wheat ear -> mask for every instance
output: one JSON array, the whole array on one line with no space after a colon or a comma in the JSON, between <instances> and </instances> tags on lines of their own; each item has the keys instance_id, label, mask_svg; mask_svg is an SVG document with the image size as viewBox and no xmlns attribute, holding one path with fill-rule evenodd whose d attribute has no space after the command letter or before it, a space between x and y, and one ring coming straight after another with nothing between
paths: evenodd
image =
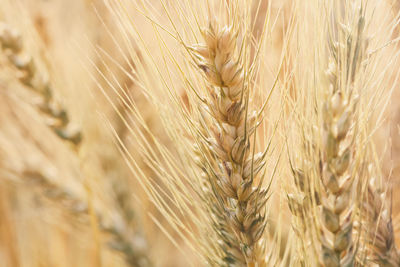
<instances>
[{"instance_id":1,"label":"wheat ear","mask_svg":"<svg viewBox=\"0 0 400 267\"><path fill-rule=\"evenodd\" d=\"M256 184L256 176L261 170L264 165L264 154L260 153L253 156L250 150L250 138L255 126L256 113L248 109L249 85L245 78L247 74L238 54L237 34L233 25L221 26L214 20L202 32L205 43L193 46L192 49L197 67L204 75L208 94L204 102L199 106L204 119L201 123L201 137L203 141L199 144L201 164L215 200L211 203L216 222L215 227L222 240L222 248L227 255L225 260L229 265L238 266L265 266L264 246L260 241L266 226L265 207L267 190L261 188L261 184Z\"/></svg>"},{"instance_id":2,"label":"wheat ear","mask_svg":"<svg viewBox=\"0 0 400 267\"><path fill-rule=\"evenodd\" d=\"M18 77L21 82L34 91L42 98L42 102L39 107L42 112L49 116L52 120L49 125L59 137L70 142L76 146L80 144L82 136L80 130L72 127L69 121L69 117L67 111L63 108L54 100L53 95L54 91L50 83L46 80L46 76L41 73L32 57L24 48L23 42L20 33L14 29L10 28L6 23L0 23L0 44L3 50L7 55L10 62L19 70Z\"/></svg>"},{"instance_id":3,"label":"wheat ear","mask_svg":"<svg viewBox=\"0 0 400 267\"><path fill-rule=\"evenodd\" d=\"M118 217L111 220L106 220L100 208L95 208L95 215L100 226L100 229L105 235L110 236L109 248L122 254L129 266L134 266L145 267L152 266L150 259L148 258L144 240L141 236L135 233L131 233L127 228L128 226L124 224L124 220ZM49 200L62 207L62 210L64 210L75 218L80 218L79 222L87 224L89 222L88 213L89 215L88 207L85 201L75 194L61 187L54 183L42 173L35 171L26 170L21 174L29 184L34 186L43 193L39 195L45 196Z\"/></svg>"},{"instance_id":4,"label":"wheat ear","mask_svg":"<svg viewBox=\"0 0 400 267\"><path fill-rule=\"evenodd\" d=\"M400 252L396 246L394 232L392 222L392 214L391 210L388 206L386 200L387 192L378 186L378 181L376 181L374 173L371 173L373 165L371 163L369 167L369 173L371 178L367 188L367 198L363 203L363 209L361 225L366 234L365 240L362 241L366 247L367 251L366 255L369 262L373 262L384 267L391 267L400 266Z\"/></svg>"},{"instance_id":5,"label":"wheat ear","mask_svg":"<svg viewBox=\"0 0 400 267\"><path fill-rule=\"evenodd\" d=\"M334 27L332 31L336 30L337 42L333 36L329 41L331 58L327 73L328 83L325 101L323 108L323 148L321 158L321 179L325 189L321 195L322 211L322 220L324 227L322 234L322 262L327 266L348 266L354 264L356 249L353 243L352 233L353 229L353 214L357 200L357 194L353 192L357 165L355 157L357 150L357 145L354 138L357 134L357 121L356 112L358 92L355 82L365 47L363 36L364 24L363 10L361 6L355 13L358 17L354 25L341 25L339 21L334 21Z\"/></svg>"},{"instance_id":6,"label":"wheat ear","mask_svg":"<svg viewBox=\"0 0 400 267\"><path fill-rule=\"evenodd\" d=\"M288 203L290 211L293 216L292 221L292 228L297 238L301 242L297 242L297 250L296 259L301 266L307 266L308 261L313 257L309 250L310 244L313 245L313 236L309 226L313 221L312 203L320 204L318 195L311 186L310 181L305 175L304 172L298 169L292 169L292 174L294 178L296 189L287 195L288 199Z\"/></svg>"},{"instance_id":7,"label":"wheat ear","mask_svg":"<svg viewBox=\"0 0 400 267\"><path fill-rule=\"evenodd\" d=\"M358 246L353 235L353 222L359 208L358 179L362 174L363 169L358 165L362 151L360 130L359 95L363 80L362 63L366 44L364 36L364 8L345 2L315 2L314 8L318 8L316 18L315 46L308 59L314 60L316 69L310 69L310 77L305 77L305 84L297 84L308 92L299 98L298 109L302 112L298 113L300 148L301 154L291 151L294 165L291 170L295 181L295 194L289 195L289 204L294 217L295 231L299 232L300 252L305 254L300 260L303 265L307 263L329 267L354 266ZM320 29L324 34L324 38L320 38ZM310 90L308 86L314 86L314 90ZM303 70L299 74L303 76Z\"/></svg>"},{"instance_id":8,"label":"wheat ear","mask_svg":"<svg viewBox=\"0 0 400 267\"><path fill-rule=\"evenodd\" d=\"M325 228L328 231L323 231L323 238L325 238L323 246L323 261L326 266L337 266L346 265L353 260L352 241L352 227L351 208L349 209L351 190L353 180L349 173L352 150L351 146L340 152L339 148L342 141L346 136L351 122L351 112L345 111L347 107L340 93L335 92L331 99L334 104L338 104L339 108L336 112L332 111L335 107L330 103L326 105L326 114L329 114L329 121L324 122L325 147L322 161L323 167L321 175L326 189L325 193L322 197L322 220ZM334 127L341 127L337 133L333 132ZM346 255L344 260L341 255L346 251ZM329 238L327 232L333 236Z\"/></svg>"},{"instance_id":9,"label":"wheat ear","mask_svg":"<svg viewBox=\"0 0 400 267\"><path fill-rule=\"evenodd\" d=\"M23 42L19 32L0 22L0 43L1 47L14 67L19 71L18 76L19 80L30 89L36 92L42 98L42 102L39 107L42 112L49 116L52 120L48 125L60 138L69 142L72 144L78 157L79 144L82 142L82 135L79 129L71 127L67 110L61 107L53 98L53 89L42 73L38 69L31 55L24 51ZM141 266L146 267L152 265L144 248L146 242L138 233L133 233L129 228L129 221L133 211L129 206L127 202L127 192L121 188L113 188L117 199L117 203L123 218L118 217L115 222L105 222L101 213L101 209L95 209L95 215L97 220L103 233L111 234L112 239L109 243L109 247L124 254L126 262L131 266ZM54 202L61 203L63 208L73 215L87 218L89 211L84 200L53 183L41 173L27 171L22 176L31 182L34 181L41 189L46 197Z\"/></svg>"}]
</instances>

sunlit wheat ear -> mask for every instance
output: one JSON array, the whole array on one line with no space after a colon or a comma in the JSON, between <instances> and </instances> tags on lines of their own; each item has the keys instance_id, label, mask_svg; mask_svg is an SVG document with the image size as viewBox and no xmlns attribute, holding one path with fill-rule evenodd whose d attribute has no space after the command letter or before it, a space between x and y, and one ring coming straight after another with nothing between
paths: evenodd
<instances>
[{"instance_id":1,"label":"sunlit wheat ear","mask_svg":"<svg viewBox=\"0 0 400 267\"><path fill-rule=\"evenodd\" d=\"M201 31L205 42L191 47L194 63L204 76L206 89L204 102L200 102L198 107L202 115L198 145L199 164L204 172L209 204L212 208L215 230L221 239L221 247L226 254L225 260L227 264L234 266L265 266L265 242L262 238L266 223L265 208L268 190L264 189L257 177L265 164L263 153L252 154L250 140L257 122L257 114L249 105L250 83L246 81L247 71L239 54L237 29L232 25L221 25L216 19Z\"/></svg>"},{"instance_id":2,"label":"sunlit wheat ear","mask_svg":"<svg viewBox=\"0 0 400 267\"><path fill-rule=\"evenodd\" d=\"M53 96L54 90L44 74L40 72L33 58L24 48L23 41L19 32L4 23L0 23L0 44L3 51L7 55L10 62L18 71L18 79L29 88L36 92L41 98L41 103L38 105L40 110L49 117L49 125L59 137L70 142L77 147L81 141L82 136L80 131L70 123L68 114L66 110L60 106L58 102L54 100Z\"/></svg>"}]
</instances>

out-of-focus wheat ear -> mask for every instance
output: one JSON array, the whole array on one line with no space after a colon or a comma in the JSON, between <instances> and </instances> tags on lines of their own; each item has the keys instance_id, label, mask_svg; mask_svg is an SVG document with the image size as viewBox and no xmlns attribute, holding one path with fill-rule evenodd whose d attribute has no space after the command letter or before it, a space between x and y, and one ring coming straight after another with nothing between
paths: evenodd
<instances>
[{"instance_id":1,"label":"out-of-focus wheat ear","mask_svg":"<svg viewBox=\"0 0 400 267\"><path fill-rule=\"evenodd\" d=\"M233 25L223 25L215 19L209 23L208 27L202 29L204 43L193 45L190 49L195 64L204 77L207 86L205 102L199 102L199 107L203 115L203 120L200 124L199 149L199 165L204 170L208 188L207 193L209 202L215 223L214 227L221 240L221 247L226 255L224 259L229 266L265 266L265 242L262 237L266 226L266 220L265 207L268 190L264 189L258 181L259 174L265 164L265 153L252 154L250 142L257 120L257 113L247 104L250 92L249 83L246 79L247 73L239 54L237 28Z\"/></svg>"},{"instance_id":2,"label":"out-of-focus wheat ear","mask_svg":"<svg viewBox=\"0 0 400 267\"><path fill-rule=\"evenodd\" d=\"M91 201L79 197L69 192L64 188L54 183L44 175L40 173L27 170L23 175L23 177L38 186L44 196L56 204L61 204L61 208L75 217L84 218L84 223L89 224L89 217L93 216L90 226L94 228L98 227L101 232L109 237L108 247L114 251L122 254L129 266L136 266L145 267L152 266L147 250L147 242L142 234L131 229L129 223L129 217L133 211L124 201L124 194L128 194L126 191L119 188L113 188L117 198L117 202L120 206L120 214L116 213L113 218L105 220L107 214L104 214L101 208L97 207L92 207ZM53 98L54 89L47 79L45 74L39 71L32 56L25 51L22 38L19 32L4 23L0 23L0 47L7 57L12 66L18 71L17 76L20 81L31 90L37 93L42 102L38 105L40 111L47 115L48 126L56 133L58 137L72 144L77 156L80 157L78 153L82 139L81 131L70 123L68 112Z\"/></svg>"},{"instance_id":3,"label":"out-of-focus wheat ear","mask_svg":"<svg viewBox=\"0 0 400 267\"><path fill-rule=\"evenodd\" d=\"M71 124L69 118L67 110L61 107L61 106L53 97L54 90L44 74L38 68L33 57L24 48L23 40L19 32L6 24L0 22L0 45L3 51L7 56L11 64L16 68L18 79L25 85L37 93L41 98L41 102L39 105L39 109L49 117L48 123L49 125L59 137L70 142L76 147L80 144L82 137L81 131L76 127Z\"/></svg>"},{"instance_id":4,"label":"out-of-focus wheat ear","mask_svg":"<svg viewBox=\"0 0 400 267\"><path fill-rule=\"evenodd\" d=\"M366 44L363 34L364 24L363 10L360 6L358 11L353 11L357 16L354 24L341 24L338 17L334 24L332 31L337 31L336 36L329 40L330 54L331 58L327 72L326 96L322 111L323 125L323 146L321 158L321 179L324 189L321 198L322 209L321 218L324 228L321 232L322 252L321 260L325 266L344 266L353 265L355 261L356 247L352 238L354 213L357 209L356 205L359 195L354 190L354 184L357 178L357 174L361 174L361 167L357 167L356 158L358 146L354 138L357 134L357 106L358 88L355 82L362 59L362 54Z\"/></svg>"},{"instance_id":5,"label":"out-of-focus wheat ear","mask_svg":"<svg viewBox=\"0 0 400 267\"><path fill-rule=\"evenodd\" d=\"M379 186L380 183L375 179L379 178L372 172L373 164L370 164L369 169L370 180L367 189L367 198L362 204L362 217L360 225L365 233L365 237L362 241L365 247L366 253L366 261L378 264L379 266L390 267L400 266L400 252L396 245L392 222L392 211L387 199L389 195L387 190L385 190Z\"/></svg>"},{"instance_id":6,"label":"out-of-focus wheat ear","mask_svg":"<svg viewBox=\"0 0 400 267\"><path fill-rule=\"evenodd\" d=\"M353 154L354 144L344 150L340 151L341 143L348 133L350 127L353 122L351 107L348 106L348 102L337 87L337 85L331 83L329 88L330 92L330 96L324 106L324 121L323 138L324 142L323 155L321 159L322 167L321 176L325 191L321 196L322 206L321 218L326 231L322 231L323 235L322 246L322 262L327 266L342 266L342 261L353 261L354 253L352 250L352 223L351 190L354 179L350 173L351 158ZM342 259L343 252L345 252L345 259Z\"/></svg>"},{"instance_id":7,"label":"out-of-focus wheat ear","mask_svg":"<svg viewBox=\"0 0 400 267\"><path fill-rule=\"evenodd\" d=\"M297 252L296 254L297 260L300 266L304 266L313 265L314 259L319 252L315 245L315 237L312 225L316 224L315 220L316 212L314 206L320 205L320 199L319 195L320 191L315 183L313 183L312 176L307 171L303 171L299 168L294 169L291 163L291 170L295 186L287 196L290 211L293 216L292 219L292 227L297 238ZM302 166L299 163L298 167Z\"/></svg>"},{"instance_id":8,"label":"out-of-focus wheat ear","mask_svg":"<svg viewBox=\"0 0 400 267\"><path fill-rule=\"evenodd\" d=\"M142 267L148 267L153 265L147 255L147 247L145 239L136 233L128 231L122 220L118 218L106 219L106 215L102 213L101 209L97 207L94 207L94 215L99 224L99 228L102 233L109 237L108 247L116 252L121 253L124 257L129 266ZM56 205L60 206L63 211L72 216L74 220L85 225L90 225L89 208L85 200L71 192L66 190L53 182L43 174L37 171L25 170L22 175L27 182L42 193L40 194Z\"/></svg>"},{"instance_id":9,"label":"out-of-focus wheat ear","mask_svg":"<svg viewBox=\"0 0 400 267\"><path fill-rule=\"evenodd\" d=\"M297 246L297 252L295 256L300 266L305 266L306 264L307 251L306 242L304 239L307 239L307 232L306 221L305 217L306 213L303 208L307 206L304 195L300 194L292 194L288 194L288 200L289 208L293 216L292 221L292 227L296 236L300 240L304 240L304 242L296 242Z\"/></svg>"},{"instance_id":10,"label":"out-of-focus wheat ear","mask_svg":"<svg viewBox=\"0 0 400 267\"><path fill-rule=\"evenodd\" d=\"M359 155L363 153L359 140L359 95L362 88L360 80L364 52L366 45L364 34L364 8L345 2L316 2L310 2L315 15L311 23L317 23L312 36L315 42L311 53L306 52L305 59L314 60L315 64L307 73L309 77L297 77L301 82L295 86L305 90L304 95L299 98L298 107L299 112L295 118L297 129L296 137L298 144L296 148L289 147L295 189L289 195L289 203L294 219L294 228L300 243L298 251L305 256L298 261L307 266L321 265L329 267L354 266L358 245L353 234L353 222L358 210L359 195L356 191L358 179L362 170L359 164ZM298 75L304 75L301 69Z\"/></svg>"}]
</instances>

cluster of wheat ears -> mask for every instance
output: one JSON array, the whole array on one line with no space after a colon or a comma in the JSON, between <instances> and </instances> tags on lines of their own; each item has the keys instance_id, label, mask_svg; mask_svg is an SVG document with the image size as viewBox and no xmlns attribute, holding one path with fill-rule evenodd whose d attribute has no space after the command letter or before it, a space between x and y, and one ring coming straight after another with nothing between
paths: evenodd
<instances>
[{"instance_id":1,"label":"cluster of wheat ears","mask_svg":"<svg viewBox=\"0 0 400 267\"><path fill-rule=\"evenodd\" d=\"M48 213L60 210L68 216L69 231L86 232L91 250L83 257L94 258L90 266L322 266L400 266L400 251L396 245L396 174L393 157L396 141L381 136L394 124L392 138L400 138L391 108L398 94L400 22L399 2L386 0L296 0L292 1L256 0L153 0L104 0L89 6L101 36L83 42L74 39L71 50L79 51L87 58L71 58L85 70L77 77L74 71L61 73L62 60L51 60L52 52L42 24L13 18L13 14L26 15L27 1L6 1L0 9L0 105L4 104L0 121L0 160L0 211L0 266L72 266L53 263L38 265L23 259L27 247L15 228L19 220L29 220L22 207L13 212L13 191L20 195L28 191L44 200L47 206L56 205ZM86 84L75 92L76 100L63 100L62 95L69 90L64 80L72 80L87 76ZM164 247L174 260L167 264L159 258ZM105 262L104 250L123 259ZM92 40L97 38L107 39L110 50ZM31 237L27 242L34 246L41 241ZM161 246L156 244L162 234L165 238ZM37 148L27 153L28 146ZM35 153L50 154L46 158ZM87 262L75 266L89 266Z\"/></svg>"}]
</instances>

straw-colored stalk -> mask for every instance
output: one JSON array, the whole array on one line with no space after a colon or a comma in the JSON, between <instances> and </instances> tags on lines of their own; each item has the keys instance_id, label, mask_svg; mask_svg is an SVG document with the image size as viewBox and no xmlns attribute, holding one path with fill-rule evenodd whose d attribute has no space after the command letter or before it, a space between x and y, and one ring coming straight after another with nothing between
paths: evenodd
<instances>
[{"instance_id":1,"label":"straw-colored stalk","mask_svg":"<svg viewBox=\"0 0 400 267\"><path fill-rule=\"evenodd\" d=\"M221 239L221 247L226 254L225 261L231 266L265 266L265 241L262 237L266 224L265 208L267 190L261 188L261 182L257 180L257 175L265 164L263 152L255 154L251 151L250 139L255 130L257 113L249 108L250 83L246 79L248 74L239 55L238 46L238 29L233 25L219 25L217 21L212 21L207 28L202 30L205 43L193 46L191 50L197 66L202 72L206 81L207 95L199 107L202 117L200 129L198 147L199 163L204 172L205 183L212 214L215 223L214 227Z\"/></svg>"}]
</instances>

